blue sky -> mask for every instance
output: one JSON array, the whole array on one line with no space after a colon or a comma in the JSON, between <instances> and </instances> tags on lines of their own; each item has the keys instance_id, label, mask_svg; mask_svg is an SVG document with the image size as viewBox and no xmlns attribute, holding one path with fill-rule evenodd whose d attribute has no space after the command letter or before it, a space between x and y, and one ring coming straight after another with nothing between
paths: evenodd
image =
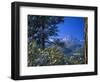
<instances>
[{"instance_id":1,"label":"blue sky","mask_svg":"<svg viewBox=\"0 0 100 82\"><path fill-rule=\"evenodd\" d=\"M61 23L56 26L58 26L58 30L59 30L57 38L63 38L67 36L68 35L73 37L79 40L84 40L84 17L64 17L64 23Z\"/></svg>"}]
</instances>

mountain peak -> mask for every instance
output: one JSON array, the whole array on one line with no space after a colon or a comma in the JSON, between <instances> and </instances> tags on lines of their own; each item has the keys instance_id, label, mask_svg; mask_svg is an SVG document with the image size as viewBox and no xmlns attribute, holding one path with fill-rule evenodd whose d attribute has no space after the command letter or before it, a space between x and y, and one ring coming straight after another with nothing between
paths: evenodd
<instances>
[{"instance_id":1,"label":"mountain peak","mask_svg":"<svg viewBox=\"0 0 100 82\"><path fill-rule=\"evenodd\" d=\"M67 36L62 39L64 41L68 41L72 40L72 36L67 35Z\"/></svg>"}]
</instances>

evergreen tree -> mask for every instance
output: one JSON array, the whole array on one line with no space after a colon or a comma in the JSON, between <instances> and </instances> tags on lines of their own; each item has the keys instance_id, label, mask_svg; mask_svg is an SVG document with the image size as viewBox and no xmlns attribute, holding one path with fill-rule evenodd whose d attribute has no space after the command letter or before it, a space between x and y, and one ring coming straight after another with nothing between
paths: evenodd
<instances>
[{"instance_id":1,"label":"evergreen tree","mask_svg":"<svg viewBox=\"0 0 100 82\"><path fill-rule=\"evenodd\" d=\"M40 48L44 49L45 47L45 43L49 41L50 40L48 40L50 36L57 36L58 29L56 28L58 28L57 25L58 24L62 23L63 21L64 23L64 17L56 16L45 16L37 15L39 16L33 15L28 15L28 42L33 41L31 40L35 40L38 45L36 45Z\"/></svg>"}]
</instances>

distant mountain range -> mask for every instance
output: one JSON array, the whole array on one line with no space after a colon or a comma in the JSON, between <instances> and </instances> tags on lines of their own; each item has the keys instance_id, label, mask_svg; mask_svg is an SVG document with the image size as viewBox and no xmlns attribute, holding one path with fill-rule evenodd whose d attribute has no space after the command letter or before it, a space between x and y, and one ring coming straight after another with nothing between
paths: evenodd
<instances>
[{"instance_id":1,"label":"distant mountain range","mask_svg":"<svg viewBox=\"0 0 100 82\"><path fill-rule=\"evenodd\" d=\"M60 40L60 42L64 42L65 45L66 46L59 49L65 54L70 55L72 54L72 56L75 51L76 53L76 50L80 52L81 51L83 51L84 41L83 40L79 40L73 37L68 35L69 36L67 36L63 38L53 38L49 40L52 42L56 39Z\"/></svg>"},{"instance_id":2,"label":"distant mountain range","mask_svg":"<svg viewBox=\"0 0 100 82\"><path fill-rule=\"evenodd\" d=\"M84 44L84 40L79 40L69 35L65 36L67 37L61 38L52 38L48 39L52 42L56 39L58 39L62 42L66 43L66 46L68 44L73 45L74 44L78 44L83 45Z\"/></svg>"},{"instance_id":3,"label":"distant mountain range","mask_svg":"<svg viewBox=\"0 0 100 82\"><path fill-rule=\"evenodd\" d=\"M68 47L75 46L83 46L84 42L83 40L79 40L75 38L74 38L71 36L66 36L65 38L61 39L61 42L64 42Z\"/></svg>"}]
</instances>

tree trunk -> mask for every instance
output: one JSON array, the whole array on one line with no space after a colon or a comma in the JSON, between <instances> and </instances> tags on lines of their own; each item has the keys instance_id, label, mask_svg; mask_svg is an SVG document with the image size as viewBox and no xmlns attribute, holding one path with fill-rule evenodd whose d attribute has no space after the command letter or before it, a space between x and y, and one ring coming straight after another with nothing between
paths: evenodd
<instances>
[{"instance_id":1,"label":"tree trunk","mask_svg":"<svg viewBox=\"0 0 100 82\"><path fill-rule=\"evenodd\" d=\"M41 48L44 49L45 47L45 42L44 31L44 25L42 23L42 28L41 39Z\"/></svg>"},{"instance_id":2,"label":"tree trunk","mask_svg":"<svg viewBox=\"0 0 100 82\"><path fill-rule=\"evenodd\" d=\"M84 63L87 64L87 60L88 62L87 58L88 60L88 51L87 53L88 45L88 18L86 16L84 19Z\"/></svg>"}]
</instances>

